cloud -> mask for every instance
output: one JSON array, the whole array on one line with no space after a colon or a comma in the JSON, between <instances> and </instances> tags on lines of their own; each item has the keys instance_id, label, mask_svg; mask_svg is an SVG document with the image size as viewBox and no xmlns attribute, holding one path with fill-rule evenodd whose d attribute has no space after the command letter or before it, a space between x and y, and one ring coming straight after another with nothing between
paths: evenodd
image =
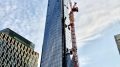
<instances>
[{"instance_id":1,"label":"cloud","mask_svg":"<svg viewBox=\"0 0 120 67\"><path fill-rule=\"evenodd\" d=\"M79 58L80 66L81 67L87 66L86 65L91 63L91 61L90 63L91 59L87 57L84 56L83 58L82 56Z\"/></svg>"},{"instance_id":2,"label":"cloud","mask_svg":"<svg viewBox=\"0 0 120 67\"><path fill-rule=\"evenodd\" d=\"M94 0L88 1L90 0L80 0L82 1L77 1L78 3L79 11L80 12L76 13L75 17L76 31L77 38L77 42L79 42L78 47L82 47L80 46L79 45L85 46L83 44L86 44L88 41L94 40L102 36L102 32L113 24L115 24L117 20L120 20L120 4L117 2L120 2L119 0L114 0L116 1L111 0L107 1L108 0L102 0L98 1Z\"/></svg>"},{"instance_id":3,"label":"cloud","mask_svg":"<svg viewBox=\"0 0 120 67\"><path fill-rule=\"evenodd\" d=\"M9 28L21 35L31 41L35 44L35 51L39 53L38 66L39 67L40 67L40 61L42 46L43 37L44 33L44 29L46 16L47 6L47 0L42 1L42 2L39 0L28 0L30 1L26 0L17 0L7 1L1 0L0 3L0 29L1 30L5 28ZM44 7L44 11L43 9Z\"/></svg>"}]
</instances>

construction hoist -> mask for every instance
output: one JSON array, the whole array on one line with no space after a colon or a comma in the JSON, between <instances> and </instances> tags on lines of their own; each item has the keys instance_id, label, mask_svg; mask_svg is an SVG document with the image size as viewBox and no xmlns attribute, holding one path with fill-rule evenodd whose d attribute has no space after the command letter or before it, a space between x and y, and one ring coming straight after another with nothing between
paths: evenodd
<instances>
[{"instance_id":1,"label":"construction hoist","mask_svg":"<svg viewBox=\"0 0 120 67\"><path fill-rule=\"evenodd\" d=\"M75 2L73 6L71 0L69 0L70 8L69 16L69 20L70 22L68 26L67 24L68 29L71 31L71 35L72 45L72 49L71 47L70 52L73 56L72 57L73 67L79 67L78 59L77 50L76 39L75 30L74 17L74 12L78 12L78 7L76 7L77 3ZM65 4L65 6L66 6L66 5ZM68 10L68 7L67 8Z\"/></svg>"}]
</instances>

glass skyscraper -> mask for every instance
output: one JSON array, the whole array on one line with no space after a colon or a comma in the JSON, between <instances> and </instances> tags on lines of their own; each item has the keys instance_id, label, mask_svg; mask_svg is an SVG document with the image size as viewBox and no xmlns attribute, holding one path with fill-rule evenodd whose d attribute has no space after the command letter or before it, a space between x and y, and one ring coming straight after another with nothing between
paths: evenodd
<instances>
[{"instance_id":1,"label":"glass skyscraper","mask_svg":"<svg viewBox=\"0 0 120 67\"><path fill-rule=\"evenodd\" d=\"M0 67L37 67L38 63L39 54L38 53L34 51L34 44L21 36L16 33L8 28L6 29L5 29L1 31L0 32Z\"/></svg>"},{"instance_id":2,"label":"glass skyscraper","mask_svg":"<svg viewBox=\"0 0 120 67\"><path fill-rule=\"evenodd\" d=\"M62 1L64 0L48 0L48 6L47 13L46 22L44 35L44 39L43 43L42 50L41 60L40 67L72 67L72 61L70 55L71 54L67 54L67 50L66 48L68 44L71 45L69 42L71 40L67 41L67 39L71 39L66 37L68 36L66 36L68 31L66 31L68 30L64 28L66 27L65 20L65 16L67 16L67 12L66 14L67 9L65 8L65 4L67 4L68 0ZM71 36L70 33L69 35ZM68 22L68 19L67 20Z\"/></svg>"},{"instance_id":3,"label":"glass skyscraper","mask_svg":"<svg viewBox=\"0 0 120 67\"><path fill-rule=\"evenodd\" d=\"M47 12L46 23L45 28L44 39L42 49L42 53L40 67L66 67L66 63L65 48L66 50L65 41L65 30L64 25L65 27L64 22L64 16L63 12L64 14L63 10L64 12L63 6L64 8L63 4L63 0L48 0L48 7Z\"/></svg>"}]
</instances>

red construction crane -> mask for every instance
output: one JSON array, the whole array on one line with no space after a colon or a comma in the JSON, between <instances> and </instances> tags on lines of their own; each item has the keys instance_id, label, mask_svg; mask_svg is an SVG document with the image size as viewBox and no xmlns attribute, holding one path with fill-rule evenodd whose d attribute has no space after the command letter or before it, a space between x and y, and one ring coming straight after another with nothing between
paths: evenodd
<instances>
[{"instance_id":1,"label":"red construction crane","mask_svg":"<svg viewBox=\"0 0 120 67\"><path fill-rule=\"evenodd\" d=\"M70 11L69 16L70 24L68 25L68 29L71 30L71 35L72 45L72 49L70 49L72 53L73 57L72 56L73 66L75 67L79 67L78 59L77 50L76 39L75 30L74 17L74 12L78 12L78 7L76 7L76 3L77 5L76 1L73 6L71 0L69 0L70 7Z\"/></svg>"}]
</instances>

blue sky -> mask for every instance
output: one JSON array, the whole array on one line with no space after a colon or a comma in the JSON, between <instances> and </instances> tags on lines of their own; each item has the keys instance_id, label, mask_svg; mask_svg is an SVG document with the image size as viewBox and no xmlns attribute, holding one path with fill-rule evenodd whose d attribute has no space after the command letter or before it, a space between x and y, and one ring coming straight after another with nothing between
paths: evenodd
<instances>
[{"instance_id":1,"label":"blue sky","mask_svg":"<svg viewBox=\"0 0 120 67\"><path fill-rule=\"evenodd\" d=\"M43 0L44 1L40 0L28 0L30 1L26 0L0 0L0 30L1 30L5 28L9 28L23 36L34 43L35 45L35 51L39 52L39 55L41 55L42 43L43 40L44 28L46 16L47 6L47 1Z\"/></svg>"},{"instance_id":2,"label":"blue sky","mask_svg":"<svg viewBox=\"0 0 120 67\"><path fill-rule=\"evenodd\" d=\"M73 0L76 1L78 3L79 11L79 12L75 14L76 33L77 37L77 44L78 48L79 62L81 67L120 67L120 56L118 52L116 44L113 36L120 33L120 0ZM0 0L0 30L1 30L7 27L13 30L31 41L35 44L35 51L39 52L40 56L41 55L41 51L43 39L45 22L46 17L47 5L47 0L5 0Z\"/></svg>"}]
</instances>

